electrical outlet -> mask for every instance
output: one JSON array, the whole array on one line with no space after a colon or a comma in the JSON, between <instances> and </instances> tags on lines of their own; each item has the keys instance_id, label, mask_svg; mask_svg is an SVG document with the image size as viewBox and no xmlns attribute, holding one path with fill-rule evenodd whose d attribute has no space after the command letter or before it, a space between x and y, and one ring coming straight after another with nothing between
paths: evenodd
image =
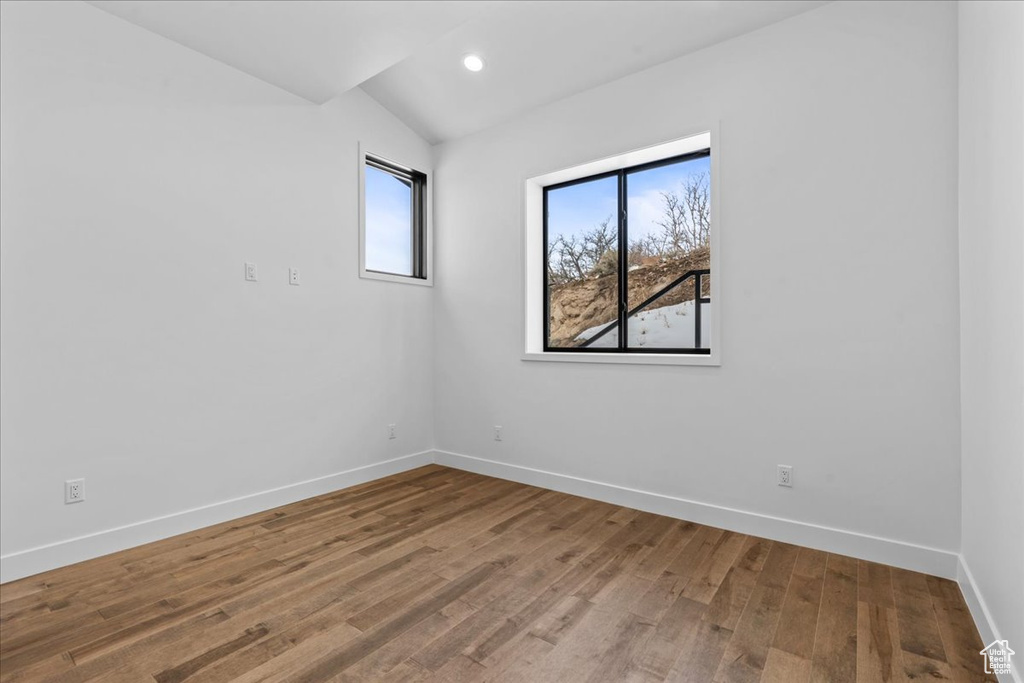
<instances>
[{"instance_id":1,"label":"electrical outlet","mask_svg":"<svg viewBox=\"0 0 1024 683\"><path fill-rule=\"evenodd\" d=\"M257 267L255 263L247 262L245 264L245 280L248 281L255 282L258 280L257 275Z\"/></svg>"},{"instance_id":2,"label":"electrical outlet","mask_svg":"<svg viewBox=\"0 0 1024 683\"><path fill-rule=\"evenodd\" d=\"M388 424L388 439L397 439L397 424Z\"/></svg>"},{"instance_id":3,"label":"electrical outlet","mask_svg":"<svg viewBox=\"0 0 1024 683\"><path fill-rule=\"evenodd\" d=\"M84 479L65 480L65 504L77 503L84 501Z\"/></svg>"},{"instance_id":4,"label":"electrical outlet","mask_svg":"<svg viewBox=\"0 0 1024 683\"><path fill-rule=\"evenodd\" d=\"M503 427L495 425L494 428L494 441L503 441Z\"/></svg>"},{"instance_id":5,"label":"electrical outlet","mask_svg":"<svg viewBox=\"0 0 1024 683\"><path fill-rule=\"evenodd\" d=\"M289 284L297 286L300 285L300 278L299 269L294 267L289 267Z\"/></svg>"},{"instance_id":6,"label":"electrical outlet","mask_svg":"<svg viewBox=\"0 0 1024 683\"><path fill-rule=\"evenodd\" d=\"M793 487L792 472L792 466L779 464L777 467L777 484L780 486L789 487Z\"/></svg>"}]
</instances>

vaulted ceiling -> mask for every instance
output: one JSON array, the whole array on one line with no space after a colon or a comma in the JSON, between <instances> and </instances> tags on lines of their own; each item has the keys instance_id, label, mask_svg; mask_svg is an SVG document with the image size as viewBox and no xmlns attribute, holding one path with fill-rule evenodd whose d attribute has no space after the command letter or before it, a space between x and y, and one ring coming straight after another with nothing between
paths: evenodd
<instances>
[{"instance_id":1,"label":"vaulted ceiling","mask_svg":"<svg viewBox=\"0 0 1024 683\"><path fill-rule=\"evenodd\" d=\"M93 5L319 105L355 87L361 87L432 144L465 136L547 103L824 5L823 0L555 1L412 1L268 0L183 2L179 0L89 0ZM468 52L482 55L487 67L477 74L465 70L460 62Z\"/></svg>"}]
</instances>

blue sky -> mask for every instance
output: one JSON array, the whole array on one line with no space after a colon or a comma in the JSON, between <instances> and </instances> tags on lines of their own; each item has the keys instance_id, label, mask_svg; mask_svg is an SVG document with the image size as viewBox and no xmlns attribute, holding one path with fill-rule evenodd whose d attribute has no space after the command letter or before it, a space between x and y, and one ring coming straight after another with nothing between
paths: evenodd
<instances>
[{"instance_id":1,"label":"blue sky","mask_svg":"<svg viewBox=\"0 0 1024 683\"><path fill-rule=\"evenodd\" d=\"M366 269L403 275L412 275L411 188L390 174L367 165L365 171Z\"/></svg>"},{"instance_id":2,"label":"blue sky","mask_svg":"<svg viewBox=\"0 0 1024 683\"><path fill-rule=\"evenodd\" d=\"M611 177L554 190L548 193L549 231L549 241L563 235L579 234L591 229L610 216L614 218L617 204L617 181L615 177ZM631 174L628 179L627 209L629 217L629 233L631 241L648 233L661 231L655 222L662 216L662 200L659 193L678 190L690 175L710 172L709 156Z\"/></svg>"}]
</instances>

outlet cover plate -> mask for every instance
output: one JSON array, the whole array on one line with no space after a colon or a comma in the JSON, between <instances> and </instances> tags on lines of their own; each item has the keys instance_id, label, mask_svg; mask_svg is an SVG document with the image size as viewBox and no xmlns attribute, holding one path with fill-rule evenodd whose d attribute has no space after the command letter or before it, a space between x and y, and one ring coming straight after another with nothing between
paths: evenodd
<instances>
[{"instance_id":1,"label":"outlet cover plate","mask_svg":"<svg viewBox=\"0 0 1024 683\"><path fill-rule=\"evenodd\" d=\"M793 487L792 466L779 464L777 467L777 485L785 487Z\"/></svg>"},{"instance_id":2,"label":"outlet cover plate","mask_svg":"<svg viewBox=\"0 0 1024 683\"><path fill-rule=\"evenodd\" d=\"M65 504L70 504L84 501L84 479L65 480Z\"/></svg>"}]
</instances>

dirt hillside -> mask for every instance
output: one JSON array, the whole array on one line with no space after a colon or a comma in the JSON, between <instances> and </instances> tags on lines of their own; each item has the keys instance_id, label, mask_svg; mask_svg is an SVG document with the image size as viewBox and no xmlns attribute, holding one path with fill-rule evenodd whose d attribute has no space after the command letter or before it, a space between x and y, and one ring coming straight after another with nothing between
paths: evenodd
<instances>
[{"instance_id":1,"label":"dirt hillside","mask_svg":"<svg viewBox=\"0 0 1024 683\"><path fill-rule=\"evenodd\" d=\"M617 291L617 277L615 273L575 282L552 286L550 290L550 342L552 346L572 347L580 344L574 339L586 329L613 321L616 317ZM629 292L629 304L631 309L689 270L709 267L709 250L701 249L679 258L649 265L634 267L630 270L628 278ZM652 308L676 304L693 299L693 281L687 281L652 304ZM706 297L709 292L709 278L705 276L703 293Z\"/></svg>"}]
</instances>

